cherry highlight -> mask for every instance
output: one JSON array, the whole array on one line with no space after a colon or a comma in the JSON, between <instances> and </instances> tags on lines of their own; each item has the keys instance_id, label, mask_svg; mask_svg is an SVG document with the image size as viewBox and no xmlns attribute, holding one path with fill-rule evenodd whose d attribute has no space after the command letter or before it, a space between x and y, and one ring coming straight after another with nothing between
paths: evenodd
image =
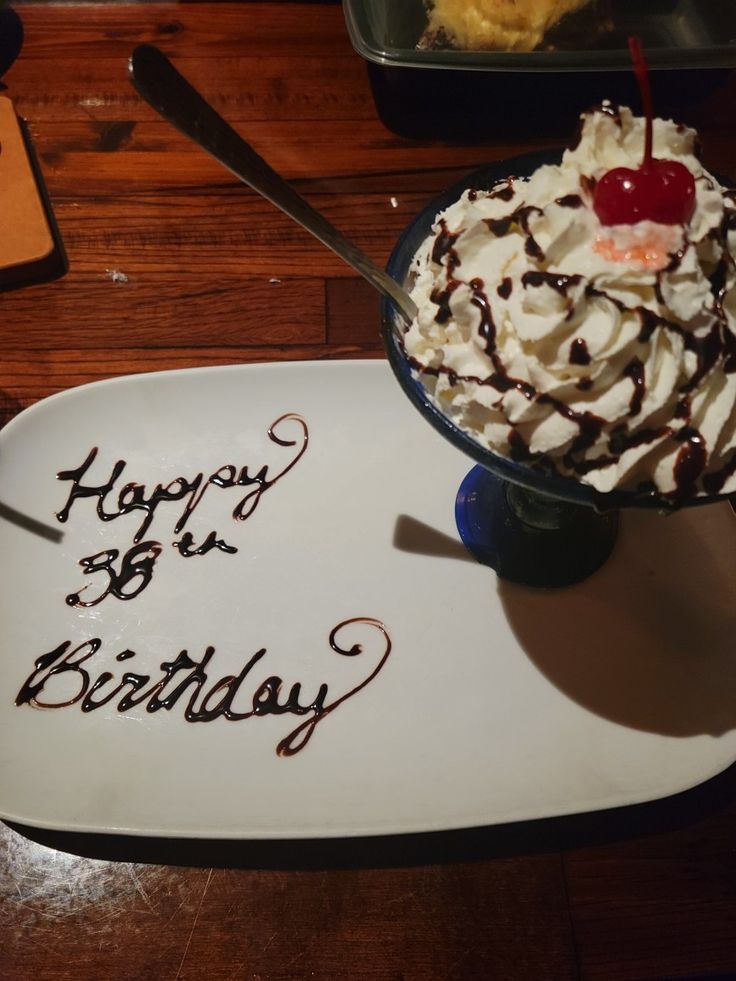
<instances>
[{"instance_id":1,"label":"cherry highlight","mask_svg":"<svg viewBox=\"0 0 736 981\"><path fill-rule=\"evenodd\" d=\"M695 209L695 181L688 168L678 161L656 159L653 155L653 109L648 67L639 39L631 36L629 43L634 72L639 85L645 117L645 144L642 165L636 170L623 167L615 168L603 175L596 185L593 197L594 211L604 226L634 224L646 220L666 225L687 224Z\"/></svg>"}]
</instances>

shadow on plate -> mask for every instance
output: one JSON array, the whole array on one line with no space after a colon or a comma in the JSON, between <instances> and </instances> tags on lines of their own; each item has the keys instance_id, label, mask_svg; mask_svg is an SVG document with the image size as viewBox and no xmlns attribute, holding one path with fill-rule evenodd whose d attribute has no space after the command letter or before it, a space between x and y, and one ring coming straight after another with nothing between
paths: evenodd
<instances>
[{"instance_id":1,"label":"shadow on plate","mask_svg":"<svg viewBox=\"0 0 736 981\"><path fill-rule=\"evenodd\" d=\"M475 559L458 539L437 530L423 522L408 515L402 514L397 517L394 529L393 546L400 551L432 557L454 559L466 562L475 562Z\"/></svg>"},{"instance_id":2,"label":"shadow on plate","mask_svg":"<svg viewBox=\"0 0 736 981\"><path fill-rule=\"evenodd\" d=\"M635 510L622 515L621 530L612 558L593 577L570 589L551 591L535 590L499 582L499 596L519 644L538 669L564 694L593 713L630 728L677 737L718 736L736 727L736 521L731 507L726 504L685 510L670 516Z\"/></svg>"},{"instance_id":3,"label":"shadow on plate","mask_svg":"<svg viewBox=\"0 0 736 981\"><path fill-rule=\"evenodd\" d=\"M631 510L621 514L621 530L611 558L595 575L572 587L553 590L533 589L498 580L498 593L509 624L525 654L554 686L587 710L623 726L670 737L719 736L736 727L736 515L730 504L724 503L664 515L653 511ZM394 547L431 557L475 561L458 540L406 515L400 515L394 529Z\"/></svg>"}]
</instances>

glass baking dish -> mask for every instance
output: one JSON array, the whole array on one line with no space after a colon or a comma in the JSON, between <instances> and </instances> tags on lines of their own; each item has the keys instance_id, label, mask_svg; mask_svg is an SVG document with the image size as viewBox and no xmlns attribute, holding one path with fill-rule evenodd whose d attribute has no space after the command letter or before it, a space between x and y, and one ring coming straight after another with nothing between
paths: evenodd
<instances>
[{"instance_id":1,"label":"glass baking dish","mask_svg":"<svg viewBox=\"0 0 736 981\"><path fill-rule=\"evenodd\" d=\"M626 70L631 67L626 41L629 35L636 34L641 38L652 68L726 68L736 66L736 2L732 0L597 0L564 19L548 33L539 48L533 51L489 51L416 48L428 23L423 0L343 0L347 28L354 47L367 60L376 64L414 68L455 69L482 71L552 72Z\"/></svg>"},{"instance_id":2,"label":"glass baking dish","mask_svg":"<svg viewBox=\"0 0 736 981\"><path fill-rule=\"evenodd\" d=\"M632 33L641 37L650 67L656 115L694 124L694 111L719 94L736 68L736 0L598 0L567 18L545 37L542 49L529 52L417 49L417 45L428 23L423 0L342 0L347 28L355 50L365 59L379 117L389 129L407 138L479 142L546 137L567 140L575 129L580 112L605 99L641 110L639 92L631 67L627 39ZM596 32L595 25L602 17L610 29Z\"/></svg>"}]
</instances>

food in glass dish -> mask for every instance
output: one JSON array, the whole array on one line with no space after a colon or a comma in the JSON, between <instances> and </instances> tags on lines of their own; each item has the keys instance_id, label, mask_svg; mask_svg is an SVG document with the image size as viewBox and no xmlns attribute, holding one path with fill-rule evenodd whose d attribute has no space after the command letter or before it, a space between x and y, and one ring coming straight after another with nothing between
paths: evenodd
<instances>
[{"instance_id":1,"label":"food in glass dish","mask_svg":"<svg viewBox=\"0 0 736 981\"><path fill-rule=\"evenodd\" d=\"M412 296L420 311L401 339L412 365L439 411L483 446L510 459L575 478L603 493L617 489L657 495L678 506L696 495L736 492L736 192L723 187L699 162L697 133L675 122L635 116L630 109L606 103L582 115L580 137L557 164L539 167L529 178L509 177L488 189L470 189L440 214L411 264Z\"/></svg>"},{"instance_id":2,"label":"food in glass dish","mask_svg":"<svg viewBox=\"0 0 736 981\"><path fill-rule=\"evenodd\" d=\"M591 0L425 0L429 22L418 45L423 48L455 48L465 50L532 51L541 44L547 32L568 15L587 5Z\"/></svg>"}]
</instances>

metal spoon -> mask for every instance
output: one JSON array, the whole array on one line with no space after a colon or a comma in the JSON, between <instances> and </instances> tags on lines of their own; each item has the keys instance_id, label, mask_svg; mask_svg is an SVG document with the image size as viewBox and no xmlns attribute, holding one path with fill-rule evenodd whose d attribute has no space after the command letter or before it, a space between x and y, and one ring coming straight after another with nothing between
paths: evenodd
<instances>
[{"instance_id":1,"label":"metal spoon","mask_svg":"<svg viewBox=\"0 0 736 981\"><path fill-rule=\"evenodd\" d=\"M281 177L225 121L182 76L160 50L153 45L143 44L135 48L129 60L129 72L133 84L142 97L165 119L209 153L235 175L296 221L366 278L377 290L391 299L409 322L417 315L417 307L406 291L330 223L324 216L314 209Z\"/></svg>"}]
</instances>

